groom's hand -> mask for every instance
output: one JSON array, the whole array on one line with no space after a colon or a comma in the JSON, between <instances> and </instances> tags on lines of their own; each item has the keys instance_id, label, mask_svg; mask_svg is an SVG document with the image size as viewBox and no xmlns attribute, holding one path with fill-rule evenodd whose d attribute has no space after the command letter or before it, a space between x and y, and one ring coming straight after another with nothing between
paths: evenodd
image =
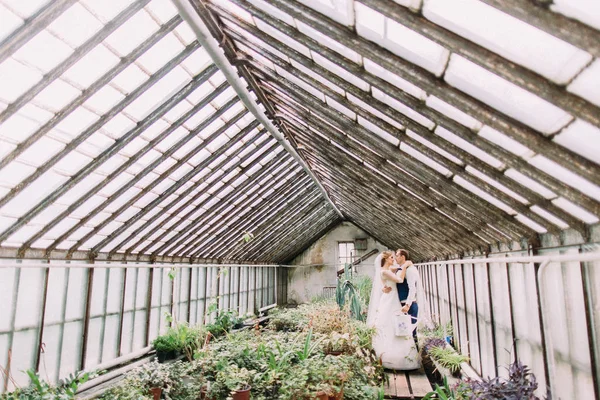
<instances>
[{"instance_id":1,"label":"groom's hand","mask_svg":"<svg viewBox=\"0 0 600 400\"><path fill-rule=\"evenodd\" d=\"M384 286L382 290L383 293L387 293L391 292L392 288L388 286Z\"/></svg>"},{"instance_id":2,"label":"groom's hand","mask_svg":"<svg viewBox=\"0 0 600 400\"><path fill-rule=\"evenodd\" d=\"M410 308L408 305L406 305L400 310L404 313L407 313Z\"/></svg>"}]
</instances>

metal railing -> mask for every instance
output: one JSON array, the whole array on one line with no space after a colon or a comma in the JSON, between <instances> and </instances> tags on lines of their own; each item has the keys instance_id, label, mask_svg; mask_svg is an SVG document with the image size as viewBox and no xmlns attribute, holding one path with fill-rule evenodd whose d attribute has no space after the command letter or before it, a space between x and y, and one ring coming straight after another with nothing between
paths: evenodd
<instances>
[{"instance_id":1,"label":"metal railing","mask_svg":"<svg viewBox=\"0 0 600 400\"><path fill-rule=\"evenodd\" d=\"M418 264L432 315L443 325L451 321L457 350L470 357L472 367L482 376L507 376L506 366L517 359L528 365L535 374L539 384L538 394L544 397L549 390L553 399L599 399L600 389L598 376L600 353L598 332L600 327L600 251L588 252L582 247L566 247L557 249L539 249L540 254L535 256L524 254L441 261Z\"/></svg>"},{"instance_id":2,"label":"metal railing","mask_svg":"<svg viewBox=\"0 0 600 400\"><path fill-rule=\"evenodd\" d=\"M200 324L211 321L212 315L206 315L209 305L216 302L220 309L234 309L243 315L277 303L279 287L278 280L279 270L276 265L200 264L163 264L83 263L0 260L0 368L0 393L10 391L16 386L26 386L29 380L24 371L31 369L38 371L43 379L53 383L75 371L84 370L107 369L148 352L154 338L165 331L168 325L168 314L178 321Z\"/></svg>"}]
</instances>

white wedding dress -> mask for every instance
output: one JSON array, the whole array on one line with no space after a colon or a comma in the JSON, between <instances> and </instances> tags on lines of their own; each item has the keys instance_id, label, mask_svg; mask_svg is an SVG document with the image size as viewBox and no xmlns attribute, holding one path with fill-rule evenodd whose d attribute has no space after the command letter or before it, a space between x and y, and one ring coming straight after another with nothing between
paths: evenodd
<instances>
[{"instance_id":1,"label":"white wedding dress","mask_svg":"<svg viewBox=\"0 0 600 400\"><path fill-rule=\"evenodd\" d=\"M401 313L401 306L398 295L396 283L386 278L382 277L382 269L380 268L381 256L378 256L375 262L375 273L373 276L373 288L369 308L367 322L369 326L374 326L377 330L372 343L374 349L377 357L381 359L384 368L396 370L412 370L420 368L420 358L413 337L401 337L395 336L395 329L394 325L395 315ZM392 291L388 293L381 293L384 284L392 288Z\"/></svg>"}]
</instances>

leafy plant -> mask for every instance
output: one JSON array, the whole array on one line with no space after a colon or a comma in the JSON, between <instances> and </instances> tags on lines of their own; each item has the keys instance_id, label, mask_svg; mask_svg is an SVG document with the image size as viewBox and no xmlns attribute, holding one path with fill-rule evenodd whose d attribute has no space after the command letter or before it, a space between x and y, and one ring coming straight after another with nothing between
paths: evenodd
<instances>
[{"instance_id":1,"label":"leafy plant","mask_svg":"<svg viewBox=\"0 0 600 400\"><path fill-rule=\"evenodd\" d=\"M454 374L460 371L461 363L469 361L469 358L463 355L458 353L449 347L431 347L428 352L432 358L438 362L442 367L447 368L450 372Z\"/></svg>"},{"instance_id":2,"label":"leafy plant","mask_svg":"<svg viewBox=\"0 0 600 400\"><path fill-rule=\"evenodd\" d=\"M247 390L251 387L256 371L248 370L245 368L241 368L232 363L228 365L223 369L217 373L216 383L220 384L226 388L231 395L237 391Z\"/></svg>"},{"instance_id":3,"label":"leafy plant","mask_svg":"<svg viewBox=\"0 0 600 400\"><path fill-rule=\"evenodd\" d=\"M304 343L304 345L301 350L296 353L298 357L298 359L302 361L308 359L318 346L320 341L314 342L316 343L311 343L313 335L312 328L309 331Z\"/></svg>"},{"instance_id":4,"label":"leafy plant","mask_svg":"<svg viewBox=\"0 0 600 400\"><path fill-rule=\"evenodd\" d=\"M216 312L216 317L214 322L205 326L206 330L211 333L214 337L218 337L230 332L233 327L243 322L243 320L239 317L235 311L231 310L221 310L211 311L209 307L209 312Z\"/></svg>"},{"instance_id":5,"label":"leafy plant","mask_svg":"<svg viewBox=\"0 0 600 400\"><path fill-rule=\"evenodd\" d=\"M153 347L159 352L172 352L185 354L190 362L193 358L193 354L202 344L206 336L205 331L200 327L191 327L186 323L180 323L170 328L169 327L165 335L158 336L153 342Z\"/></svg>"},{"instance_id":6,"label":"leafy plant","mask_svg":"<svg viewBox=\"0 0 600 400\"><path fill-rule=\"evenodd\" d=\"M447 381L447 377L444 377L443 386L436 385L435 389L424 396L423 400L437 399L448 400L458 400L462 398L457 396L454 390L451 389Z\"/></svg>"},{"instance_id":7,"label":"leafy plant","mask_svg":"<svg viewBox=\"0 0 600 400\"><path fill-rule=\"evenodd\" d=\"M172 352L170 351L176 352L180 350L180 345L177 340L178 339L172 335L168 334L159 336L153 341L152 345L156 351L165 352Z\"/></svg>"},{"instance_id":8,"label":"leafy plant","mask_svg":"<svg viewBox=\"0 0 600 400\"><path fill-rule=\"evenodd\" d=\"M305 311L305 307L302 306L294 309L274 309L269 312L270 319L268 325L269 328L274 330L287 332L292 331L302 331L307 325L308 327L309 320Z\"/></svg>"},{"instance_id":9,"label":"leafy plant","mask_svg":"<svg viewBox=\"0 0 600 400\"><path fill-rule=\"evenodd\" d=\"M421 347L422 348L424 352L429 353L431 349L436 347L438 348L442 348L446 347L447 344L445 340L437 337L430 337L423 340Z\"/></svg>"},{"instance_id":10,"label":"leafy plant","mask_svg":"<svg viewBox=\"0 0 600 400\"><path fill-rule=\"evenodd\" d=\"M532 374L528 367L519 361L517 361L509 366L509 378L505 380L497 377L484 379L480 381L475 381L469 379L465 381L467 389L467 398L475 400L540 400L534 393L539 388L534 374Z\"/></svg>"},{"instance_id":11,"label":"leafy plant","mask_svg":"<svg viewBox=\"0 0 600 400\"><path fill-rule=\"evenodd\" d=\"M323 340L323 350L327 353L347 353L349 354L354 352L355 347L349 333L341 334L337 332L332 332L328 337Z\"/></svg>"},{"instance_id":12,"label":"leafy plant","mask_svg":"<svg viewBox=\"0 0 600 400\"><path fill-rule=\"evenodd\" d=\"M254 238L254 234L250 232L244 231L243 235L242 236L242 241L245 243L247 243L253 240Z\"/></svg>"},{"instance_id":13,"label":"leafy plant","mask_svg":"<svg viewBox=\"0 0 600 400\"><path fill-rule=\"evenodd\" d=\"M29 387L15 390L14 392L1 395L0 399L5 400L27 400L32 399L55 400L65 400L74 399L78 389L80 386L99 374L96 372L80 372L70 375L65 379L60 381L58 385L54 386L43 380L35 371L30 369L26 371L30 379L30 383Z\"/></svg>"},{"instance_id":14,"label":"leafy plant","mask_svg":"<svg viewBox=\"0 0 600 400\"><path fill-rule=\"evenodd\" d=\"M368 309L371 292L373 283L371 278L367 276L363 275L359 275L351 278L350 281L353 285L358 293L361 300L364 304L363 305L365 310Z\"/></svg>"},{"instance_id":15,"label":"leafy plant","mask_svg":"<svg viewBox=\"0 0 600 400\"><path fill-rule=\"evenodd\" d=\"M338 279L336 290L336 301L340 309L344 309L347 302L352 316L356 319L362 321L366 321L366 316L363 311L363 307L358 293L354 285L347 279Z\"/></svg>"}]
</instances>

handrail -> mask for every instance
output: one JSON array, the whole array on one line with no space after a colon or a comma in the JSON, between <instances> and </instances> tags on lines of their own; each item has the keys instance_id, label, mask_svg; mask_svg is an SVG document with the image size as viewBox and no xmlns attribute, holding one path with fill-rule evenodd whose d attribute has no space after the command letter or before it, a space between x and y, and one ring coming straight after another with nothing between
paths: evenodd
<instances>
[{"instance_id":1,"label":"handrail","mask_svg":"<svg viewBox=\"0 0 600 400\"><path fill-rule=\"evenodd\" d=\"M420 263L414 265L421 266L426 266L466 264L489 263L531 263L560 262L578 261L583 262L597 261L600 260L600 250L588 253L583 253L559 255L551 255L503 257L479 258L467 259L467 258L451 260L444 260Z\"/></svg>"},{"instance_id":2,"label":"handrail","mask_svg":"<svg viewBox=\"0 0 600 400\"><path fill-rule=\"evenodd\" d=\"M0 269L5 268L64 268L92 269L103 268L117 268L121 269L136 268L176 268L174 269L183 268L212 267L249 267L272 268L281 267L276 264L219 264L215 263L205 264L201 263L197 264L186 263L170 264L132 263L102 263L98 262L94 263L76 262L70 263L62 262L40 263L24 263L13 261L5 263L0 263Z\"/></svg>"}]
</instances>

